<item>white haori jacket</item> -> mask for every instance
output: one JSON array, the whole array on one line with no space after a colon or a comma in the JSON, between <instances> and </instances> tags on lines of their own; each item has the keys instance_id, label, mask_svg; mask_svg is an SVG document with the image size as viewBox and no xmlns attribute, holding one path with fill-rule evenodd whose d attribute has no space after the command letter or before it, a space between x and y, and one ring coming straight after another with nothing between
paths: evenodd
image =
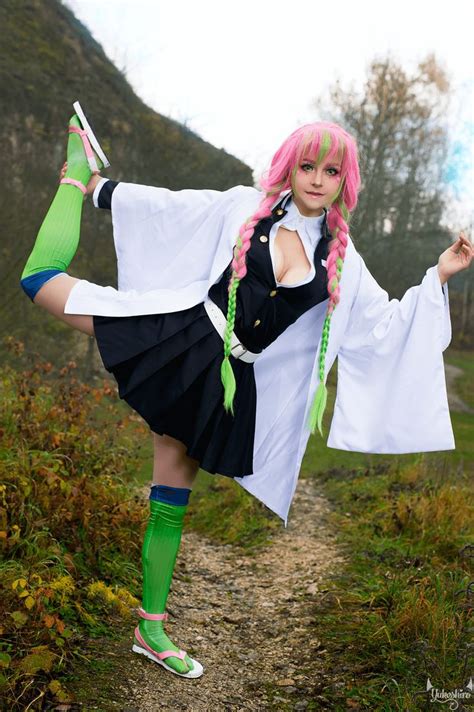
<instances>
[{"instance_id":1,"label":"white haori jacket","mask_svg":"<svg viewBox=\"0 0 474 712\"><path fill-rule=\"evenodd\" d=\"M452 338L447 282L442 288L436 265L428 268L420 284L409 288L401 299L391 299L370 273L349 236L340 286L341 298L333 314L325 364L326 376L338 356L336 401L327 442L330 448L367 453L397 454L455 449L455 444L448 405L443 355ZM231 261L240 226L256 209L264 194L252 187L238 186L225 191L187 189L178 191L119 182L112 195L112 225L118 264L118 289L81 280L72 288L64 313L118 316L173 312L189 308L204 300L211 286L219 279ZM318 381L318 362L322 330L328 299L310 309L264 350L254 363L257 397L256 425L252 475L234 479L284 520L285 526L310 432L306 424Z\"/></svg>"}]
</instances>

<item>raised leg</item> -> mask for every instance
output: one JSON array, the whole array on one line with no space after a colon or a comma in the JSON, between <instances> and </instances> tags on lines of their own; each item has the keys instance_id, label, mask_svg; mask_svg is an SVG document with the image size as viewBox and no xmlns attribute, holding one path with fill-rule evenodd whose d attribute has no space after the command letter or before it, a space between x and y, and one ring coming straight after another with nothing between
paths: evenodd
<instances>
[{"instance_id":1,"label":"raised leg","mask_svg":"<svg viewBox=\"0 0 474 712\"><path fill-rule=\"evenodd\" d=\"M93 317L89 315L80 315L64 314L64 308L69 296L70 291L79 280L63 273L43 284L33 299L34 303L39 305L47 310L48 312L73 328L94 337Z\"/></svg>"},{"instance_id":2,"label":"raised leg","mask_svg":"<svg viewBox=\"0 0 474 712\"><path fill-rule=\"evenodd\" d=\"M91 315L64 315L64 307L71 290L78 280L67 275L66 271L75 254L79 242L82 207L87 185L92 175L86 156L83 139L76 131L82 129L79 120L75 114L69 122L69 136L67 150L67 166L61 183L38 233L34 246L21 275L21 286L32 301L41 305L52 314L71 326L93 336L93 324Z\"/></svg>"}]
</instances>

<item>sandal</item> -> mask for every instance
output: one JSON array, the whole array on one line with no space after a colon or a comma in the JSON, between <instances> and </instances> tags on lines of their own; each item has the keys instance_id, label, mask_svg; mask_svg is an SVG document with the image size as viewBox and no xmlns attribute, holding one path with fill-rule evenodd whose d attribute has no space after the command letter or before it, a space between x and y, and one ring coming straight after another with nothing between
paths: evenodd
<instances>
[{"instance_id":1,"label":"sandal","mask_svg":"<svg viewBox=\"0 0 474 712\"><path fill-rule=\"evenodd\" d=\"M78 100L72 105L81 123L83 128L82 130L75 127L70 127L70 131L73 130L81 135L89 165L92 172L98 172L102 168L107 168L110 164L91 127ZM102 165L100 169L94 155L94 150Z\"/></svg>"},{"instance_id":2,"label":"sandal","mask_svg":"<svg viewBox=\"0 0 474 712\"><path fill-rule=\"evenodd\" d=\"M101 169L111 165L107 158L88 122L80 103L76 101L73 106L77 116L83 128L69 125L68 133L77 133L81 138L89 167L92 173L99 173ZM83 194L87 195L87 188L79 181L72 178L66 177L60 180L60 184L70 184L80 189Z\"/></svg>"},{"instance_id":3,"label":"sandal","mask_svg":"<svg viewBox=\"0 0 474 712\"><path fill-rule=\"evenodd\" d=\"M154 651L146 642L141 635L137 625L134 632L135 638L139 645L135 641L132 647L132 651L143 655L163 666L167 670L182 677L189 678L198 678L203 674L204 668L199 662L190 657L194 668L186 673L179 673L164 662L164 658L173 656L184 660L184 656L188 654L183 649L178 652L171 650L167 650L162 652ZM136 609L140 616L148 620L168 620L168 613L154 614L147 613L142 607Z\"/></svg>"}]
</instances>

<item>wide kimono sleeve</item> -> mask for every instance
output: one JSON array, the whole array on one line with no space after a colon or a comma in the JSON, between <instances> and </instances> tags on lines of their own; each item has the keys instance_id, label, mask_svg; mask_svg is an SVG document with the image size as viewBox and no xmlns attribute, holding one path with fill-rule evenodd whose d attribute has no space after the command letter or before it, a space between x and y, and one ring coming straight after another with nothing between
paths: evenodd
<instances>
[{"instance_id":1,"label":"wide kimono sleeve","mask_svg":"<svg viewBox=\"0 0 474 712\"><path fill-rule=\"evenodd\" d=\"M332 448L361 452L395 454L456 449L448 405L443 353L451 341L451 326L447 282L442 287L436 265L428 268L421 284L409 288L401 299L390 299L368 270L359 253L360 279L338 355L338 382L334 412L327 443Z\"/></svg>"},{"instance_id":2,"label":"wide kimono sleeve","mask_svg":"<svg viewBox=\"0 0 474 712\"><path fill-rule=\"evenodd\" d=\"M248 186L236 186L225 191L209 189L186 189L174 191L167 188L120 182L112 195L112 214L115 246L118 264L118 290L138 289L144 291L160 288L176 288L197 281L206 279L219 246L223 220L237 202L259 192Z\"/></svg>"},{"instance_id":3,"label":"wide kimono sleeve","mask_svg":"<svg viewBox=\"0 0 474 712\"><path fill-rule=\"evenodd\" d=\"M111 208L114 242L117 259L117 289L111 286L102 286L80 279L71 290L64 310L66 314L84 314L114 316L128 316L174 312L186 309L204 301L212 285L220 278L231 260L239 229L246 218L251 215L263 196L255 187L238 185L225 191L188 189L173 191L166 188L119 182L112 193Z\"/></svg>"}]
</instances>

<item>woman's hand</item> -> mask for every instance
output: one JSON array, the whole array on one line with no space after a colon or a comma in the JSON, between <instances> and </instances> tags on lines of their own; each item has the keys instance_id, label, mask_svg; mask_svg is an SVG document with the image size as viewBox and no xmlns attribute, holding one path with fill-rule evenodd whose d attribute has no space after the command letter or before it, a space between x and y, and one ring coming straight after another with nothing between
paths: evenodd
<instances>
[{"instance_id":1,"label":"woman's hand","mask_svg":"<svg viewBox=\"0 0 474 712\"><path fill-rule=\"evenodd\" d=\"M59 178L60 182L64 177L67 169L67 162L65 162L61 170Z\"/></svg>"},{"instance_id":2,"label":"woman's hand","mask_svg":"<svg viewBox=\"0 0 474 712\"><path fill-rule=\"evenodd\" d=\"M469 267L474 257L474 246L462 230L458 239L446 250L440 256L438 262L438 271L442 285L452 276L458 272Z\"/></svg>"},{"instance_id":3,"label":"woman's hand","mask_svg":"<svg viewBox=\"0 0 474 712\"><path fill-rule=\"evenodd\" d=\"M84 197L85 199L88 195L92 194L97 184L102 177L99 172L94 172L91 177L86 187L87 191ZM61 181L64 177L67 170L67 162L65 162L61 170L59 180Z\"/></svg>"}]
</instances>

